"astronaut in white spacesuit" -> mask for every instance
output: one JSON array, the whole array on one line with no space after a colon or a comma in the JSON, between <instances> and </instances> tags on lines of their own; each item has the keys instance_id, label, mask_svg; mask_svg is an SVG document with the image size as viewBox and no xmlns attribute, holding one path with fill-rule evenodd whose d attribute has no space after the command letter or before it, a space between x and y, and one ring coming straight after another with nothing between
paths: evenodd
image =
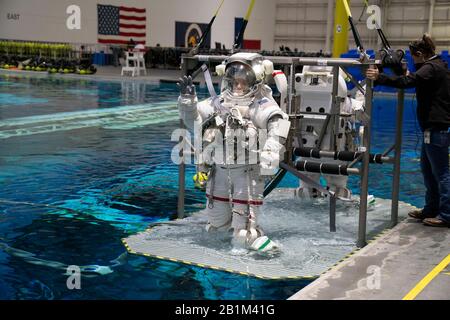
<instances>
[{"instance_id":1,"label":"astronaut in white spacesuit","mask_svg":"<svg viewBox=\"0 0 450 320\"><path fill-rule=\"evenodd\" d=\"M198 172L209 172L206 186L208 223L206 229L210 232L217 230L233 230L233 243L235 247L266 251L276 248L276 244L265 235L258 223L258 215L263 202L264 176L274 174L284 150L284 143L288 135L290 124L288 117L280 108L273 98L271 89L265 84L266 80L273 73L273 64L257 53L238 53L231 56L216 68L217 75L223 76L220 95L216 95L214 91L210 89L211 98L198 102L195 88L190 77L183 77L178 84L180 91L178 102L180 116L187 128L202 133L202 153L197 155Z\"/></svg>"}]
</instances>

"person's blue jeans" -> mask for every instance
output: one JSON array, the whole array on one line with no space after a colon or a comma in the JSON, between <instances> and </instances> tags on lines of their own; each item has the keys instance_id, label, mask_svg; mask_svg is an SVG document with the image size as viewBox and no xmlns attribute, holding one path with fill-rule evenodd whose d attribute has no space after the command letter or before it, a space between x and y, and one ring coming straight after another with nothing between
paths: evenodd
<instances>
[{"instance_id":1,"label":"person's blue jeans","mask_svg":"<svg viewBox=\"0 0 450 320\"><path fill-rule=\"evenodd\" d=\"M449 154L448 150L450 142L450 132L444 131L431 131L431 137L429 145L423 142L421 156L421 168L426 189L425 204L423 211L425 216L436 217L450 223L450 184L449 161Z\"/></svg>"}]
</instances>

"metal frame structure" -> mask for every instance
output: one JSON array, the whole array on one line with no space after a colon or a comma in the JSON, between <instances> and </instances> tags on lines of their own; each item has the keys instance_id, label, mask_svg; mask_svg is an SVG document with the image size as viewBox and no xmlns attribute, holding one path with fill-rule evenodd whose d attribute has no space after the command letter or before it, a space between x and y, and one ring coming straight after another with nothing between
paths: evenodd
<instances>
[{"instance_id":1,"label":"metal frame structure","mask_svg":"<svg viewBox=\"0 0 450 320\"><path fill-rule=\"evenodd\" d=\"M292 160L295 147L293 138L299 135L299 122L304 115L300 112L300 102L295 92L295 71L297 66L332 66L334 78L332 96L333 105L330 114L322 114L327 116L325 128L320 135L321 139L327 129L337 133L339 124L339 112L340 100L337 96L339 68L341 68L350 76L345 69L349 67L358 67L364 70L371 65L381 65L381 60L370 60L366 62L362 62L357 59L341 58L310 58L267 56L263 58L270 60L276 65L282 65L288 80L287 112L291 121L291 127L289 136L286 142L286 156L284 161L280 163L280 170L284 170L293 174L297 177L312 185L322 192L330 196L330 232L336 231L336 196L329 188L320 186L298 170ZM362 247L366 246L367 205L369 178L369 163L393 163L393 170L391 220L390 226L394 227L398 221L398 210L400 175L400 166L402 131L403 110L404 106L404 92L400 89L398 96L395 143L382 154L375 155L370 153L371 123L373 92L373 82L366 78L365 103L365 111L370 120L365 123L362 143L354 159L346 168L347 174L360 176L360 199L357 246ZM228 56L215 56L195 55L195 56L182 56L182 66L184 74L188 74L188 71L197 68L202 63L222 63ZM185 174L185 162L180 162L179 170L178 218L184 218ZM320 157L334 158L336 153L319 150ZM361 168L352 168L357 162L361 162ZM180 118L180 126L184 129L184 123ZM387 156L394 150L393 157ZM180 154L183 160L183 149ZM351 82L358 83L353 78ZM359 85L358 90L364 90Z\"/></svg>"}]
</instances>

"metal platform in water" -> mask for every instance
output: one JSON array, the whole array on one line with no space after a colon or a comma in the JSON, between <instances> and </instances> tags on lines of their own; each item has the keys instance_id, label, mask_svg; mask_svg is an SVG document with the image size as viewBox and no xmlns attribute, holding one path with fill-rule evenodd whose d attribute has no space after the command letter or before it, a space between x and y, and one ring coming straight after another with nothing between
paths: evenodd
<instances>
[{"instance_id":1,"label":"metal platform in water","mask_svg":"<svg viewBox=\"0 0 450 320\"><path fill-rule=\"evenodd\" d=\"M145 231L122 240L130 253L217 270L225 271L265 279L314 279L356 251L356 239L358 216L358 204L338 202L336 215L337 229L336 233L329 232L329 209L327 200L304 201L294 198L292 189L275 189L265 200L264 211L260 214L259 222L269 237L280 245L280 251L272 255L252 251L236 252L232 247L230 234L224 232L210 233L205 232L206 216L202 210L184 219L155 224ZM375 204L369 208L367 228L370 239L387 229L390 220L391 200L376 198ZM406 203L399 202L399 217L403 218L414 207Z\"/></svg>"}]
</instances>

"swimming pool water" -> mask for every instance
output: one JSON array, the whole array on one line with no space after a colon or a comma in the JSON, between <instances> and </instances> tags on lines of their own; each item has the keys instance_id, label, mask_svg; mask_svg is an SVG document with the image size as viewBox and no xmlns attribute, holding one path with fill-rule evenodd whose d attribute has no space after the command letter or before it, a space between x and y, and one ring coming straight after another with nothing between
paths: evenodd
<instances>
[{"instance_id":1,"label":"swimming pool water","mask_svg":"<svg viewBox=\"0 0 450 320\"><path fill-rule=\"evenodd\" d=\"M130 255L126 255L121 239L131 234L145 229L151 222L168 219L176 214L177 196L177 168L170 160L171 150L175 143L169 140L171 132L178 127L176 104L178 93L176 86L168 84L155 85L138 82L110 82L79 80L46 77L37 79L29 76L0 75L0 248L0 299L285 299L306 285L307 281L267 281ZM414 113L415 103L408 97L405 108L404 135L400 200L419 206L423 204L424 189L418 163L419 137ZM391 98L375 98L372 150L382 151L392 144L395 131L395 100ZM391 186L391 166L374 166L370 173L370 193L382 198L390 198ZM188 166L186 208L190 212L201 209L205 204L204 194L194 189L190 178L195 168ZM66 269L68 265L86 266L87 276L82 277L81 290L68 290L66 286ZM297 180L288 175L280 186L291 187L297 185ZM358 191L358 179L351 177L350 184L354 192ZM199 96L206 97L206 91L199 89Z\"/></svg>"}]
</instances>

